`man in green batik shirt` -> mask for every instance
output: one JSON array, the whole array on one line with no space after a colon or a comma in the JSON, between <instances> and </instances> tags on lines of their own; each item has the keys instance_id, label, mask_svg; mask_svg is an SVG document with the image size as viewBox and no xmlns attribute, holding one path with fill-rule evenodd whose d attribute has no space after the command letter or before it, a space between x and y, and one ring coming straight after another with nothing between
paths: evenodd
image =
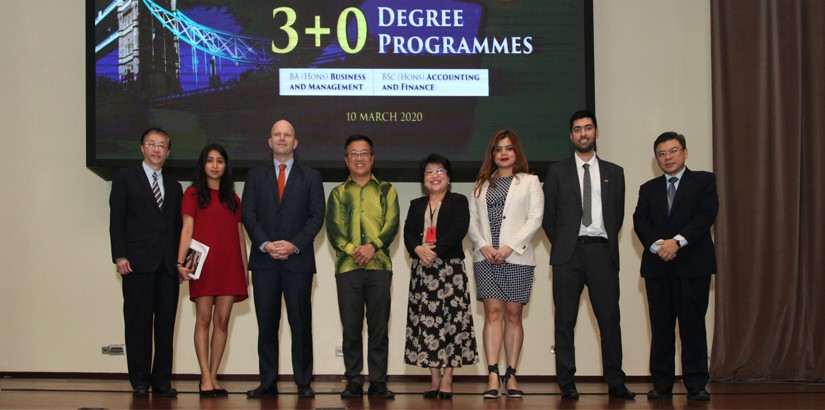
<instances>
[{"instance_id":1,"label":"man in green batik shirt","mask_svg":"<svg viewBox=\"0 0 825 410\"><path fill-rule=\"evenodd\" d=\"M392 276L392 267L389 248L398 231L399 223L399 208L396 189L389 183L380 181L372 174L373 159L373 143L367 136L353 135L348 138L345 144L345 161L350 174L346 181L333 189L329 196L326 212L326 226L328 239L336 252L336 279L339 309L343 330L343 351L347 386L341 394L342 399L363 397L363 355L362 334L365 306L368 329L368 345L369 397L393 399L395 394L387 388L386 381L388 357L388 325L390 314L390 288Z\"/></svg>"}]
</instances>

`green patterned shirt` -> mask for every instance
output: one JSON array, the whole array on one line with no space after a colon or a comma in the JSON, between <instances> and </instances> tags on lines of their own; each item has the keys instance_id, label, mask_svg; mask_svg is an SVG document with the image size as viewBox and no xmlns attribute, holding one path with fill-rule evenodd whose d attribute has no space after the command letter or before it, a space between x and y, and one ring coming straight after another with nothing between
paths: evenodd
<instances>
[{"instance_id":1,"label":"green patterned shirt","mask_svg":"<svg viewBox=\"0 0 825 410\"><path fill-rule=\"evenodd\" d=\"M328 239L336 252L336 275L357 269L378 270L392 270L392 263L389 254L389 247L398 232L399 224L399 207L396 189L388 182L381 182L372 175L370 179L363 187L354 182L350 177L331 191L326 209L326 227ZM350 256L358 246L371 243L376 251L374 256L366 266L357 265Z\"/></svg>"}]
</instances>

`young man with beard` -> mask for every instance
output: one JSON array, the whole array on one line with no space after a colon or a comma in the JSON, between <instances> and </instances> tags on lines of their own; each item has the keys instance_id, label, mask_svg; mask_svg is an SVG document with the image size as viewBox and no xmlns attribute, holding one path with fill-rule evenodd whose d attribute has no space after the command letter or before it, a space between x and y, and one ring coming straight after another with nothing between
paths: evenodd
<instances>
[{"instance_id":1,"label":"young man with beard","mask_svg":"<svg viewBox=\"0 0 825 410\"><path fill-rule=\"evenodd\" d=\"M582 110L573 114L570 120L570 139L575 149L574 156L550 165L544 184L545 204L543 227L551 243L550 262L553 274L553 296L555 311L556 375L563 399L578 400L579 395L574 382L576 368L575 361L574 331L578 315L580 299L584 286L588 287L590 299L600 332L604 378L609 388L610 398L633 399L636 395L625 387L625 374L622 369L622 348L619 300L619 264L618 235L624 216L625 181L622 168L596 156L596 143L599 133L595 116L591 111Z\"/></svg>"}]
</instances>

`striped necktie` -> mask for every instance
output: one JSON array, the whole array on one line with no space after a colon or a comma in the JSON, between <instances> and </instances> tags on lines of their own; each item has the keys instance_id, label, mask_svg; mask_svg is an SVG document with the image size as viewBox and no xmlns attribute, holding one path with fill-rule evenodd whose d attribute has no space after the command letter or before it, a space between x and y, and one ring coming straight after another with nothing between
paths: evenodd
<instances>
[{"instance_id":1,"label":"striped necktie","mask_svg":"<svg viewBox=\"0 0 825 410\"><path fill-rule=\"evenodd\" d=\"M158 182L158 177L156 172L153 172L152 177L153 181L152 186L153 193L159 208L162 208L163 204L163 197L160 190Z\"/></svg>"}]
</instances>

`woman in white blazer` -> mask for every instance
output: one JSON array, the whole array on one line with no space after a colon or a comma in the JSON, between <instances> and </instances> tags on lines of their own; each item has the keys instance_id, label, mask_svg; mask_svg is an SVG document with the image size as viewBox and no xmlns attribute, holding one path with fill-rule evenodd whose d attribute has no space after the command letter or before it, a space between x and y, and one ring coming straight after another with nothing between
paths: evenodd
<instances>
[{"instance_id":1,"label":"woman in white blazer","mask_svg":"<svg viewBox=\"0 0 825 410\"><path fill-rule=\"evenodd\" d=\"M482 394L486 398L499 398L499 389L504 389L509 397L521 397L523 393L514 377L524 337L522 322L523 307L529 302L535 266L535 256L532 238L541 226L544 204L544 197L538 176L529 174L528 163L517 134L511 130L502 130L495 133L489 144L486 157L477 178L473 193L470 197L470 224L468 233L473 244L474 275L476 280L477 298L483 302L485 314L483 334L484 349L488 365L488 389ZM500 377L498 365L502 343L504 347L508 366L504 375Z\"/></svg>"}]
</instances>

